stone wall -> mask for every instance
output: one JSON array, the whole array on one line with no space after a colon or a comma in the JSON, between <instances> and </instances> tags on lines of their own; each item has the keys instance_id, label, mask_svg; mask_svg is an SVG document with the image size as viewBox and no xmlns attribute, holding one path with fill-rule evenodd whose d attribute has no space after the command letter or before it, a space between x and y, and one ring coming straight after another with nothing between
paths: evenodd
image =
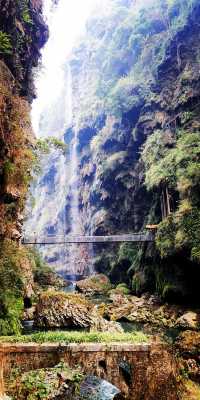
<instances>
[{"instance_id":1,"label":"stone wall","mask_svg":"<svg viewBox=\"0 0 200 400\"><path fill-rule=\"evenodd\" d=\"M26 371L42 368L53 367L61 361L68 363L70 367L81 366L83 372L101 377L118 387L126 398L132 400L177 400L176 365L169 348L163 345L153 344L143 344L139 345L129 344L71 344L67 345L61 344L32 344L3 344L0 346L1 362L1 368L0 375L3 374L4 380L1 386L6 385L12 370L16 368Z\"/></svg>"}]
</instances>

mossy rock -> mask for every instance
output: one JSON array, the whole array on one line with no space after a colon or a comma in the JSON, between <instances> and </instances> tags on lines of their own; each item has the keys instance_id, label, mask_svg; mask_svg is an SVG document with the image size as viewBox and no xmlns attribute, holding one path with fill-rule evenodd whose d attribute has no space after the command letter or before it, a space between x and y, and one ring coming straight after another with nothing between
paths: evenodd
<instances>
[{"instance_id":1,"label":"mossy rock","mask_svg":"<svg viewBox=\"0 0 200 400\"><path fill-rule=\"evenodd\" d=\"M108 277L106 275L102 274L98 274L93 276L86 279L80 281L76 283L76 289L80 292L90 296L98 294L106 294L112 287Z\"/></svg>"},{"instance_id":2,"label":"mossy rock","mask_svg":"<svg viewBox=\"0 0 200 400\"><path fill-rule=\"evenodd\" d=\"M42 369L26 372L21 374L21 371L17 370L13 370L8 383L8 394L11 395L13 400L27 400L25 399L36 400L40 399L47 400L63 400L67 398L79 400L80 385L84 378L84 376L78 368L73 370L69 368L66 364L60 362L55 368Z\"/></svg>"}]
</instances>

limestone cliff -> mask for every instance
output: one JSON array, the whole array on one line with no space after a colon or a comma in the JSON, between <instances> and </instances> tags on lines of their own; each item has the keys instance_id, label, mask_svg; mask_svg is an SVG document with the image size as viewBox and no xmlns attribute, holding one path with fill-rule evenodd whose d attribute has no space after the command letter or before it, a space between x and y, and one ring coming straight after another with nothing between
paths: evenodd
<instances>
[{"instance_id":1,"label":"limestone cliff","mask_svg":"<svg viewBox=\"0 0 200 400\"><path fill-rule=\"evenodd\" d=\"M194 269L199 257L190 255L190 251L198 253L199 240L184 233L189 229L184 224L182 217L186 212L189 226L193 227L194 223L193 215L199 207L198 197L199 183L197 170L198 156L197 140L187 135L192 134L199 135L199 50L200 29L197 21L200 10L198 1L149 2L145 9L139 8L140 2L129 3L112 1L102 17L95 16L89 21L86 35L73 53L71 63L74 99L74 126L78 130L81 184L80 189L80 206L86 233L103 234L140 231L148 224L159 224L164 218L164 225L159 225L156 248L151 246L123 246L119 249L96 248L96 266L100 271L105 270L116 280L132 282L133 289L139 293L144 290L157 290L161 295L188 296L195 292L195 281L198 276ZM154 171L158 159L171 154L170 149L176 152L175 160L167 161L174 172L174 181L165 169L166 162ZM188 160L183 154L183 146L194 148L195 157ZM180 175L184 168L188 186L185 193L181 187ZM155 146L159 139L153 139L156 132L160 135L164 150ZM181 209L184 200L192 203L190 211ZM195 180L195 190L188 182L191 177ZM169 224L176 237L169 238ZM169 219L171 215L176 220L172 228ZM160 170L164 173L158 180L158 176ZM191 229L199 231L197 225Z\"/></svg>"},{"instance_id":2,"label":"limestone cliff","mask_svg":"<svg viewBox=\"0 0 200 400\"><path fill-rule=\"evenodd\" d=\"M37 66L41 48L48 36L48 31L42 17L42 2L38 0L25 0L21 1L7 0L0 0L0 7L0 127L0 334L10 334L19 332L21 327L20 322L21 311L23 307L23 297L31 296L33 289L33 262L26 249L19 246L22 230L24 205L31 177L31 169L36 161L33 150L34 144L34 136L32 132L30 118L30 103L34 96L34 92L32 76L32 68Z\"/></svg>"},{"instance_id":3,"label":"limestone cliff","mask_svg":"<svg viewBox=\"0 0 200 400\"><path fill-rule=\"evenodd\" d=\"M24 206L24 201L30 178L30 167L34 160L31 148L33 141L33 135L31 130L30 117L30 102L34 95L32 76L32 68L37 66L41 47L47 38L48 34L47 28L42 18L42 2L37 0L25 1L18 1L9 0L5 1L0 1L0 7L1 11L0 20L0 130L0 212L1 219L0 228L0 236L19 239L21 231L23 218L21 214Z\"/></svg>"},{"instance_id":4,"label":"limestone cliff","mask_svg":"<svg viewBox=\"0 0 200 400\"><path fill-rule=\"evenodd\" d=\"M139 1L110 0L88 21L86 33L72 53L70 64L72 79L72 98L73 118L64 136L69 149L75 137L78 141L79 210L83 233L92 234L107 234L135 232L143 230L147 224L159 224L155 245L94 246L95 266L98 271L108 273L113 281L126 281L137 294L146 290L157 291L161 296L177 298L190 297L198 292L198 268L200 249L200 235L199 172L199 41L200 33L198 24L199 6L197 0L172 0L143 2ZM65 194L65 202L57 202L56 188L54 184L59 176L64 176L63 170L53 158L40 181L40 192L32 221L38 221L42 233L59 233L58 225L62 226L63 232L70 233L70 179L67 153ZM55 264L59 261L59 249L51 248L48 259ZM41 211L50 203L55 215L46 218L47 213ZM66 73L69 69L69 64L67 60Z\"/></svg>"}]
</instances>

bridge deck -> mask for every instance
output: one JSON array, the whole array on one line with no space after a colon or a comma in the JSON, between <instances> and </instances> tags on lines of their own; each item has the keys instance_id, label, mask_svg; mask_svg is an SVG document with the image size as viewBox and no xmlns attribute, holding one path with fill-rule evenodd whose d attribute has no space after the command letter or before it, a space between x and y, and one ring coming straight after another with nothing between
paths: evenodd
<instances>
[{"instance_id":1,"label":"bridge deck","mask_svg":"<svg viewBox=\"0 0 200 400\"><path fill-rule=\"evenodd\" d=\"M76 235L72 236L47 236L35 237L37 236L24 237L22 240L22 244L26 245L31 244L46 245L76 243L76 244L83 243L105 243L109 242L113 243L122 242L154 242L154 234L150 232L145 232L143 233L139 233L119 235L101 236L80 236Z\"/></svg>"}]
</instances>

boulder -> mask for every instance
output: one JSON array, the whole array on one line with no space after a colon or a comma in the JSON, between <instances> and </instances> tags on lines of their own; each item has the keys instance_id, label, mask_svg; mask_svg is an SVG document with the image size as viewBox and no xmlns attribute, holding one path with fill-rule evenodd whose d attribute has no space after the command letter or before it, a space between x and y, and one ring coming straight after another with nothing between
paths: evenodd
<instances>
[{"instance_id":1,"label":"boulder","mask_svg":"<svg viewBox=\"0 0 200 400\"><path fill-rule=\"evenodd\" d=\"M200 332L193 331L187 330L189 331L182 332L178 337L176 341L176 347L178 348L179 352L182 356L186 356L189 358L200 359Z\"/></svg>"},{"instance_id":2,"label":"boulder","mask_svg":"<svg viewBox=\"0 0 200 400\"><path fill-rule=\"evenodd\" d=\"M103 316L109 319L118 321L125 320L129 322L147 324L152 326L156 326L161 328L174 328L177 320L184 312L184 311L181 307L172 305L164 304L161 303L159 298L155 296L146 295L141 297L119 294L115 292L111 291L110 299L113 303L105 305L101 308Z\"/></svg>"},{"instance_id":3,"label":"boulder","mask_svg":"<svg viewBox=\"0 0 200 400\"><path fill-rule=\"evenodd\" d=\"M119 323L106 321L99 313L97 308L82 295L74 293L57 292L52 290L48 290L40 295L38 304L37 304L34 316L34 325L39 328L52 329L64 329L62 328L77 329L84 328L88 330L105 332L104 331L115 333L122 333L123 331Z\"/></svg>"},{"instance_id":4,"label":"boulder","mask_svg":"<svg viewBox=\"0 0 200 400\"><path fill-rule=\"evenodd\" d=\"M103 332L116 333L123 333L124 331L120 323L113 321L108 321L102 317L97 314L95 310L94 311L92 314L92 322L90 330L93 331Z\"/></svg>"},{"instance_id":5,"label":"boulder","mask_svg":"<svg viewBox=\"0 0 200 400\"><path fill-rule=\"evenodd\" d=\"M92 319L91 314L93 307L91 303L87 301L84 297L78 294L69 294L62 292L57 292L53 290L49 290L49 291L42 293L39 298L39 301L36 307L35 316L35 325L40 328L54 329L57 328L89 328L92 323Z\"/></svg>"},{"instance_id":6,"label":"boulder","mask_svg":"<svg viewBox=\"0 0 200 400\"><path fill-rule=\"evenodd\" d=\"M94 376L88 376L82 384L80 388L81 398L84 400L103 400L101 399L107 400L111 400L116 399L115 395L120 393L120 390L107 381L98 377Z\"/></svg>"},{"instance_id":7,"label":"boulder","mask_svg":"<svg viewBox=\"0 0 200 400\"><path fill-rule=\"evenodd\" d=\"M112 287L108 277L102 274L98 274L96 275L88 278L77 282L76 284L76 288L79 292L83 293L88 296L100 295L101 294L106 294Z\"/></svg>"},{"instance_id":8,"label":"boulder","mask_svg":"<svg viewBox=\"0 0 200 400\"><path fill-rule=\"evenodd\" d=\"M34 278L35 282L40 286L44 288L48 287L52 287L53 288L58 289L62 288L67 287L70 285L70 282L64 279L57 274L53 271L48 268L47 268L43 270L36 271Z\"/></svg>"},{"instance_id":9,"label":"boulder","mask_svg":"<svg viewBox=\"0 0 200 400\"><path fill-rule=\"evenodd\" d=\"M179 354L180 364L181 369L193 380L199 382L200 382L200 332L197 332L189 330L188 331L182 332L178 337L175 344Z\"/></svg>"},{"instance_id":10,"label":"boulder","mask_svg":"<svg viewBox=\"0 0 200 400\"><path fill-rule=\"evenodd\" d=\"M177 319L175 325L177 328L193 330L197 330L199 327L199 321L200 317L198 313L191 311L185 312L182 316Z\"/></svg>"}]
</instances>

